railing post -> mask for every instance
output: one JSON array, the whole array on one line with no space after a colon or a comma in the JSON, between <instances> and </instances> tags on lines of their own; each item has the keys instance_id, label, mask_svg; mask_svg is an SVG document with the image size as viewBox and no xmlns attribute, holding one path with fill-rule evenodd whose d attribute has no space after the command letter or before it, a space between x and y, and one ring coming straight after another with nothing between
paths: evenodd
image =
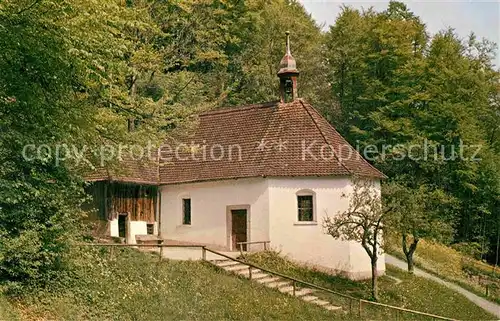
<instances>
[{"instance_id":1,"label":"railing post","mask_svg":"<svg viewBox=\"0 0 500 321\"><path fill-rule=\"evenodd\" d=\"M159 261L161 262L162 261L163 251L163 246L159 245L158 246L160 249Z\"/></svg>"},{"instance_id":2,"label":"railing post","mask_svg":"<svg viewBox=\"0 0 500 321\"><path fill-rule=\"evenodd\" d=\"M295 279L292 283L293 290L292 294L294 295L292 296L296 296L296 284Z\"/></svg>"},{"instance_id":3,"label":"railing post","mask_svg":"<svg viewBox=\"0 0 500 321\"><path fill-rule=\"evenodd\" d=\"M114 255L113 256L114 252L114 247L112 246L110 246L110 259L112 259Z\"/></svg>"},{"instance_id":4,"label":"railing post","mask_svg":"<svg viewBox=\"0 0 500 321\"><path fill-rule=\"evenodd\" d=\"M206 261L206 249L204 245L202 248L202 260L205 261Z\"/></svg>"},{"instance_id":5,"label":"railing post","mask_svg":"<svg viewBox=\"0 0 500 321\"><path fill-rule=\"evenodd\" d=\"M362 315L362 302L363 301L359 300L359 316L361 319Z\"/></svg>"},{"instance_id":6,"label":"railing post","mask_svg":"<svg viewBox=\"0 0 500 321\"><path fill-rule=\"evenodd\" d=\"M349 299L349 314L353 315L352 314L352 299Z\"/></svg>"},{"instance_id":7,"label":"railing post","mask_svg":"<svg viewBox=\"0 0 500 321\"><path fill-rule=\"evenodd\" d=\"M267 251L267 242L264 242L264 251Z\"/></svg>"},{"instance_id":8,"label":"railing post","mask_svg":"<svg viewBox=\"0 0 500 321\"><path fill-rule=\"evenodd\" d=\"M249 280L252 280L252 268L253 267L249 266Z\"/></svg>"}]
</instances>

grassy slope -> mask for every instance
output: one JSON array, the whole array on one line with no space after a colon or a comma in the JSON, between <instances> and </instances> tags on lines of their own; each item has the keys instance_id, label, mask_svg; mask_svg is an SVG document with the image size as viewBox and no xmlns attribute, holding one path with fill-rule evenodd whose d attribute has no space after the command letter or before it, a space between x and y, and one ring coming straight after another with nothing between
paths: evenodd
<instances>
[{"instance_id":1,"label":"grassy slope","mask_svg":"<svg viewBox=\"0 0 500 321\"><path fill-rule=\"evenodd\" d=\"M15 320L19 320L19 316L16 312L15 310L7 300L5 296L4 297L0 291L0 320L9 320L13 321Z\"/></svg>"},{"instance_id":2,"label":"grassy slope","mask_svg":"<svg viewBox=\"0 0 500 321\"><path fill-rule=\"evenodd\" d=\"M485 286L478 283L477 280L473 281L468 277L464 269L472 267L476 273L489 277L490 280L497 280L493 283L490 282L489 294L488 298L500 304L500 275L498 271L495 273L496 277L492 277L492 266L465 256L461 253L449 247L438 243L421 240L414 255L414 259L415 265L427 271L450 281L454 282L479 295L485 297ZM405 260L400 244L400 240L392 236L386 239L387 244L386 249L388 253Z\"/></svg>"},{"instance_id":3,"label":"grassy slope","mask_svg":"<svg viewBox=\"0 0 500 321\"><path fill-rule=\"evenodd\" d=\"M410 275L402 270L389 267L387 274L403 281L397 285L393 279L386 277L379 277L381 302L406 308L463 320L493 320L494 317L475 305L459 294L445 287L428 280ZM247 259L258 265L328 288L360 298L369 299L370 287L369 281L363 282L354 282L341 277L336 277L299 266L271 252L250 255ZM396 319L396 315L388 310L377 308L371 309L367 308L373 319ZM348 302L339 298L330 297L331 300L344 305L348 310ZM416 320L416 316L405 316L406 320ZM404 315L399 315L401 321Z\"/></svg>"},{"instance_id":4,"label":"grassy slope","mask_svg":"<svg viewBox=\"0 0 500 321\"><path fill-rule=\"evenodd\" d=\"M22 312L23 320L204 320L343 320L344 316L336 314L237 277L231 276L206 263L170 261L158 263L158 258L149 254L123 249L120 254L115 253L115 260L110 262L104 254L90 266L86 267L85 277L72 287L61 293L46 293L26 298L17 302L17 308Z\"/></svg>"}]
</instances>

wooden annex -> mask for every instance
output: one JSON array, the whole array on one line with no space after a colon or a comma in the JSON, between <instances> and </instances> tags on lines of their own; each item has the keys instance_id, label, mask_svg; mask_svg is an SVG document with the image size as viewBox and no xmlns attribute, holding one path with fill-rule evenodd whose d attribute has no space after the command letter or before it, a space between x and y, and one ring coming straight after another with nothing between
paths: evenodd
<instances>
[{"instance_id":1,"label":"wooden annex","mask_svg":"<svg viewBox=\"0 0 500 321\"><path fill-rule=\"evenodd\" d=\"M148 229L148 234L153 234L151 225L155 224L157 220L157 211L158 187L154 185L145 185L129 183L104 181L91 182L87 188L87 193L93 198L86 206L87 209L94 209L89 212L89 220L96 221L100 221L105 225L113 221L118 220L119 237L126 237L127 224L135 221L146 222Z\"/></svg>"}]
</instances>

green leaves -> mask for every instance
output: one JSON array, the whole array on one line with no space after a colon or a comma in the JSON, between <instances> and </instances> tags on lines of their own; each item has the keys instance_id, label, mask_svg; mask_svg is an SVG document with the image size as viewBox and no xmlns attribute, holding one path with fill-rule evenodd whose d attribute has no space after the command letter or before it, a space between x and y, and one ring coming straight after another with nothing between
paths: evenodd
<instances>
[{"instance_id":1,"label":"green leaves","mask_svg":"<svg viewBox=\"0 0 500 321\"><path fill-rule=\"evenodd\" d=\"M490 233L492 240L497 228L496 222L484 214L483 207L487 207L489 213L499 213L499 194L488 192L492 186L496 191L500 183L498 172L499 156L497 147L499 74L492 66L491 60L493 49L489 41L478 41L473 34L466 40L459 39L453 30L445 30L430 38L423 23L400 2L391 2L385 12L359 11L346 7L327 34L327 54L333 93L338 98L341 113L333 119L341 133L353 144L360 143L362 148L369 145L376 145L379 151L385 149L387 153L376 158L375 165L394 181L409 189L408 193L418 193L423 186L430 193L441 193L454 202L436 201L426 198L421 202L434 205L425 211L449 225L451 217L456 229L455 240L467 239L474 240L481 234ZM490 231L481 230L479 226L491 226ZM497 165L492 165L491 159L497 159ZM483 180L486 176L492 179L487 183Z\"/></svg>"}]
</instances>

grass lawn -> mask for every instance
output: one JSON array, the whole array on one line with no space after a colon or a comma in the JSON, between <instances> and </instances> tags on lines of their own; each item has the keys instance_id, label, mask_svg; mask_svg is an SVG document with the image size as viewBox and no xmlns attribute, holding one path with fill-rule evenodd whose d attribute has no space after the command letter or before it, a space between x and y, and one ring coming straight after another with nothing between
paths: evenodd
<instances>
[{"instance_id":1,"label":"grass lawn","mask_svg":"<svg viewBox=\"0 0 500 321\"><path fill-rule=\"evenodd\" d=\"M20 320L19 316L16 310L11 305L6 298L6 297L2 295L1 290L0 292L0 320L7 320L11 321Z\"/></svg>"},{"instance_id":2,"label":"grass lawn","mask_svg":"<svg viewBox=\"0 0 500 321\"><path fill-rule=\"evenodd\" d=\"M481 296L500 303L500 269L494 271L492 266L477 260L475 260L451 248L441 244L424 240L421 240L414 255L414 261L416 266L449 281L453 282ZM400 240L394 236L388 236L386 239L386 251L391 254L404 260L405 258L400 245ZM486 296L486 284L488 284L488 296Z\"/></svg>"},{"instance_id":3,"label":"grass lawn","mask_svg":"<svg viewBox=\"0 0 500 321\"><path fill-rule=\"evenodd\" d=\"M124 249L119 251L115 250L114 259L110 260L107 252L103 250L101 255L92 254L98 258L90 266L81 266L85 274L72 286L63 291L48 291L12 302L24 320L211 320L350 320L344 315L328 311L244 279L229 275L204 262L186 261L164 261L158 264L158 256Z\"/></svg>"},{"instance_id":4,"label":"grass lawn","mask_svg":"<svg viewBox=\"0 0 500 321\"><path fill-rule=\"evenodd\" d=\"M399 269L388 266L387 274L401 280L398 285L394 279L384 276L379 278L380 302L405 308L462 320L494 320L494 317L454 291L432 281L411 275ZM359 298L369 299L370 293L370 281L355 282L342 277L333 276L298 265L280 256L274 252L264 252L246 256L248 260L260 266L327 288ZM431 320L428 318L418 317L414 315L397 315L393 311L381 308L364 306L363 313L368 319L393 320L397 317L401 320ZM349 308L349 301L325 293L325 298L342 305L347 311ZM359 306L355 305L353 309L357 310Z\"/></svg>"}]
</instances>

